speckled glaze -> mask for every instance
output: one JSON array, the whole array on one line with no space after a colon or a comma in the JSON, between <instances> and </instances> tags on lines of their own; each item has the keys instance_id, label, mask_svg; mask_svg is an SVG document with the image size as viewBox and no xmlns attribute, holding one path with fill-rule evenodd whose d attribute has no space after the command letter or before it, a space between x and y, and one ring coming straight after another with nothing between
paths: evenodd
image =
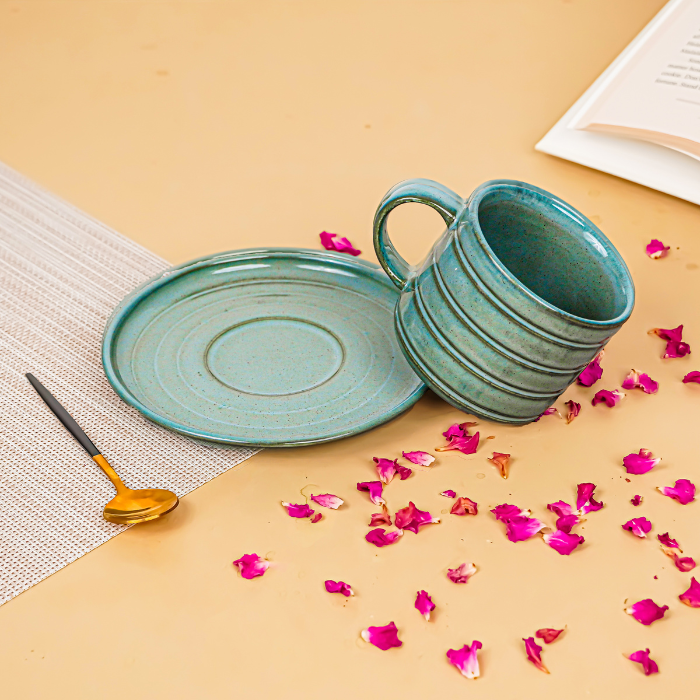
<instances>
[{"instance_id":1,"label":"speckled glaze","mask_svg":"<svg viewBox=\"0 0 700 700\"><path fill-rule=\"evenodd\" d=\"M533 421L562 394L586 365L628 319L634 306L634 286L625 262L608 239L591 221L557 197L527 183L507 180L490 181L478 187L467 201L437 182L419 179L400 183L387 193L375 214L374 241L378 258L402 294L395 312L396 333L410 365L426 384L449 403L470 413L505 423L524 424ZM448 227L421 265L409 266L395 250L387 234L386 217L392 209L405 202L422 202L439 211Z\"/></svg>"},{"instance_id":2,"label":"speckled glaze","mask_svg":"<svg viewBox=\"0 0 700 700\"><path fill-rule=\"evenodd\" d=\"M405 360L393 330L393 313L400 294L377 265L340 253L293 249L259 249L236 251L204 258L169 270L147 282L123 300L107 323L103 343L103 363L108 379L122 399L162 426L207 443L269 447L313 444L352 435L386 422L411 406L426 389Z\"/></svg>"}]
</instances>

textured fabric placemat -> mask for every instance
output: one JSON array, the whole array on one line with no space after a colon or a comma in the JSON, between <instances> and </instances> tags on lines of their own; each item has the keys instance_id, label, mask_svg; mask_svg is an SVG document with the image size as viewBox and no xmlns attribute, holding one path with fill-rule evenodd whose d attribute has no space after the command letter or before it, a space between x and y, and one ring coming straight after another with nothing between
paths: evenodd
<instances>
[{"instance_id":1,"label":"textured fabric placemat","mask_svg":"<svg viewBox=\"0 0 700 700\"><path fill-rule=\"evenodd\" d=\"M219 449L201 445L152 424L117 397L105 377L100 358L102 333L106 320L119 300L137 285L167 267L165 261L18 175L6 166L0 164L0 605L126 529L102 520L102 507L115 495L111 483L49 411L24 376L27 371L35 374L71 413L131 488L157 487L170 489L181 497L253 455L255 449Z\"/></svg>"}]
</instances>

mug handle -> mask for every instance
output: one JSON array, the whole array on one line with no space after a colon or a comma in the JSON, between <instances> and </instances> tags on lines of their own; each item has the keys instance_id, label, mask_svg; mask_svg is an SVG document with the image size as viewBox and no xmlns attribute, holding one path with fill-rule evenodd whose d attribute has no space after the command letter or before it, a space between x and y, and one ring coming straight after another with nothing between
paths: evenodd
<instances>
[{"instance_id":1,"label":"mug handle","mask_svg":"<svg viewBox=\"0 0 700 700\"><path fill-rule=\"evenodd\" d=\"M386 221L388 214L399 205L408 202L416 202L425 204L436 210L450 227L464 204L464 200L444 185L428 179L411 179L399 183L389 190L380 203L374 218L374 248L379 261L389 277L399 289L403 289L413 268L398 254L387 233Z\"/></svg>"}]
</instances>

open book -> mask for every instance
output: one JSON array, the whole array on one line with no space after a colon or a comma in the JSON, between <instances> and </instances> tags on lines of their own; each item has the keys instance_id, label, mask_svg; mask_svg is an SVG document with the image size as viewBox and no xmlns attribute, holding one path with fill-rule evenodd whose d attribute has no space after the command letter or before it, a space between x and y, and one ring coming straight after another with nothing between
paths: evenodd
<instances>
[{"instance_id":1,"label":"open book","mask_svg":"<svg viewBox=\"0 0 700 700\"><path fill-rule=\"evenodd\" d=\"M537 149L612 173L700 204L700 0L671 0L538 145Z\"/></svg>"}]
</instances>

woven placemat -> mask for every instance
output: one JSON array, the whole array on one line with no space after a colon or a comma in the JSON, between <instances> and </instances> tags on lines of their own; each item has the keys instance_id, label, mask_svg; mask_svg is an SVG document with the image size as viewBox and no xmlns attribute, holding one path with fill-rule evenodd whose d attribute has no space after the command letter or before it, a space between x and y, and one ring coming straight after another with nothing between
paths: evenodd
<instances>
[{"instance_id":1,"label":"woven placemat","mask_svg":"<svg viewBox=\"0 0 700 700\"><path fill-rule=\"evenodd\" d=\"M102 520L102 508L114 496L113 486L44 405L24 376L27 371L36 375L76 419L131 488L166 487L181 497L253 455L255 449L220 449L201 445L154 425L118 398L105 378L100 358L102 329L114 306L133 288L169 265L162 259L52 195L0 164L0 605L126 529Z\"/></svg>"}]
</instances>

